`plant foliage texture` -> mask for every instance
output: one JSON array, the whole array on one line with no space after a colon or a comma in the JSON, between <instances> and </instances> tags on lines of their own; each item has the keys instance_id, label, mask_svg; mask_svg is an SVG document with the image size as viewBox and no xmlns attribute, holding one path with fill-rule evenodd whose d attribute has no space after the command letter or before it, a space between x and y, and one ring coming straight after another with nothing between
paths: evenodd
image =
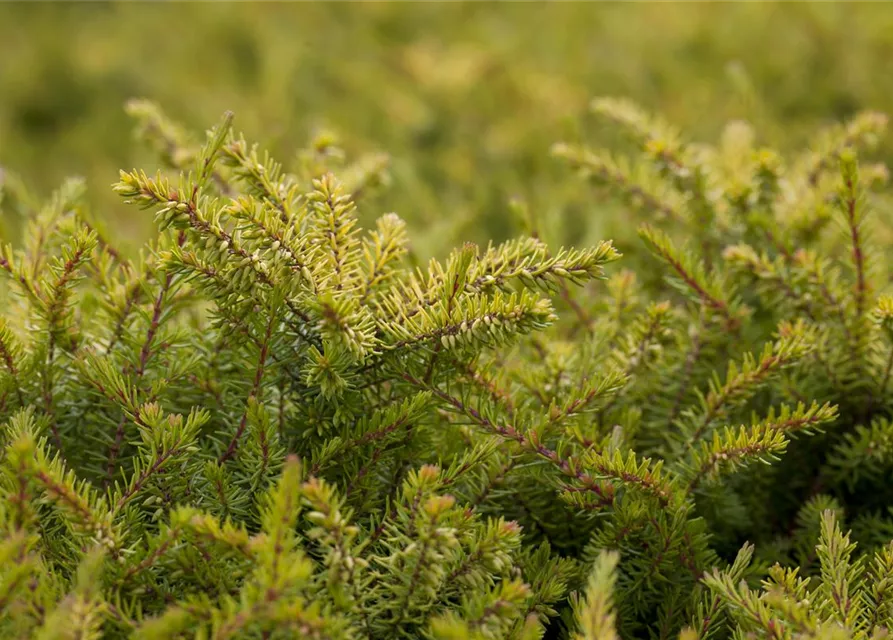
<instances>
[{"instance_id":1,"label":"plant foliage texture","mask_svg":"<svg viewBox=\"0 0 893 640\"><path fill-rule=\"evenodd\" d=\"M787 152L803 146L816 128L851 116L866 105L893 114L889 58L893 45L893 13L886 3L302 3L64 3L0 2L0 60L14 62L0 66L0 165L16 170L37 193L47 193L74 171L91 185L84 199L111 230L121 251L134 252L155 235L150 216L136 216L106 186L120 167L149 167L154 162L148 149L125 142L132 126L120 105L132 96L152 96L191 131L201 132L227 108L238 114L238 126L291 170L295 154L320 127L336 132L351 158L362 152L385 151L393 158L391 187L363 200L361 216L396 210L412 229L412 244L421 254L442 257L465 241L502 241L515 236L506 195L520 196L545 215L541 223L562 231L552 238L557 245L587 246L609 237L619 246L631 239L620 203L604 202L593 216L588 195L543 152L553 141L583 134L616 149L616 139L585 114L593 89L654 105L693 136L711 141L729 119L742 118L754 123L762 139ZM875 153L893 161L892 140L884 140ZM0 233L19 233L16 219L0 220ZM179 25L189 25L187 37L180 37ZM194 91L198 76L207 91Z\"/></svg>"},{"instance_id":2,"label":"plant foliage texture","mask_svg":"<svg viewBox=\"0 0 893 640\"><path fill-rule=\"evenodd\" d=\"M442 260L419 261L400 217L386 213L364 231L355 210L366 194L387 184L387 167L377 156L350 160L323 134L301 153L293 173L235 133L229 113L197 146L151 102L129 104L142 133L161 153L164 170L121 172L113 192L155 218L159 234L137 258L129 259L87 211L82 183L71 180L40 205L11 177L4 182L2 205L28 221L23 240L0 250L4 308L0 322L0 636L14 638L351 638L355 639L886 638L893 623L893 561L891 375L893 371L893 297L886 295L890 274L877 242L887 231L870 213L875 191L886 181L884 167L857 164L856 153L873 145L887 121L873 112L815 136L813 147L792 159L758 147L748 126L733 122L715 147L690 143L673 127L628 101L607 98L594 101L593 111L629 134L634 154L620 155L569 143L556 144L552 154L626 206L651 257L637 279L608 241L584 249L550 245L536 212L514 203L525 236L484 247L466 243Z\"/></svg>"}]
</instances>

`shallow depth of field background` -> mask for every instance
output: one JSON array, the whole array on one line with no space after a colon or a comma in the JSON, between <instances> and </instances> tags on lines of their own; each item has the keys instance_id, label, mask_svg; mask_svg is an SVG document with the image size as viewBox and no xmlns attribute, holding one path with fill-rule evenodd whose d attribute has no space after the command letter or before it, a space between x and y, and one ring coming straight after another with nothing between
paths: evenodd
<instances>
[{"instance_id":1,"label":"shallow depth of field background","mask_svg":"<svg viewBox=\"0 0 893 640\"><path fill-rule=\"evenodd\" d=\"M391 185L363 203L366 215L395 211L409 222L421 253L439 253L464 240L501 239L514 232L507 202L518 196L558 230L556 241L580 245L602 238L631 238L622 210L585 185L548 154L553 141L586 139L595 145L618 145L618 139L586 113L589 100L596 95L625 95L666 116L695 139L713 141L730 119L746 119L756 127L760 142L791 151L806 143L810 130L870 108L893 114L893 6L885 4L377 4L130 3L122 4L0 3L0 167L16 172L38 193L47 194L68 174L87 178L92 206L124 247L136 247L147 237L151 215L123 205L109 190L119 168L156 168L159 162L134 137L122 104L131 97L149 97L197 134L216 122L223 110L234 110L237 127L289 166L299 148L320 128L335 130L349 155L382 150L391 157ZM880 159L893 160L893 146L887 138L878 151Z\"/></svg>"}]
</instances>

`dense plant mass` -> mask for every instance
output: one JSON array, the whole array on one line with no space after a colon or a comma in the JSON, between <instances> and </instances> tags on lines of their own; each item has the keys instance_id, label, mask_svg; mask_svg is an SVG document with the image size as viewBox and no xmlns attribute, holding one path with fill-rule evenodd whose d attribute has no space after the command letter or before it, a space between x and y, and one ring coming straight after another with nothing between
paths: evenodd
<instances>
[{"instance_id":1,"label":"dense plant mass","mask_svg":"<svg viewBox=\"0 0 893 640\"><path fill-rule=\"evenodd\" d=\"M4 310L0 327L0 418L2 429L0 628L3 637L406 638L884 638L893 622L893 519L889 486L893 456L889 390L893 371L893 299L885 294L890 272L881 248L890 230L871 214L872 194L886 183L885 167L858 163L856 153L875 144L887 121L873 112L815 136L811 149L793 158L756 146L749 126L732 122L716 146L692 144L666 123L623 99L598 99L592 110L629 134L636 154L614 154L568 142L554 145L553 155L623 204L652 257L633 273L610 242L568 249L551 244L538 211L517 200L512 207L525 236L484 247L466 243L441 260L420 261L400 216L386 213L362 231L355 205L387 184L387 167L373 156L351 160L324 134L302 151L290 172L233 132L230 114L197 146L151 102L130 103L144 136L162 153L163 172L123 171L113 190L129 204L153 213L159 233L138 259L128 259L84 205L82 182L69 181L40 206L11 175L3 182L3 210L25 221L24 240L2 248Z\"/></svg>"},{"instance_id":2,"label":"dense plant mass","mask_svg":"<svg viewBox=\"0 0 893 640\"><path fill-rule=\"evenodd\" d=\"M886 3L819 2L699 3L187 3L58 3L0 2L0 59L12 62L0 68L0 166L17 171L37 193L48 193L69 175L83 176L90 187L84 198L129 255L154 236L150 216L135 216L106 186L121 167L149 167L154 161L148 148L127 142L132 125L119 106L133 96L150 96L189 131L201 132L225 110L237 112L239 128L291 170L295 151L322 129L334 131L350 156L384 151L391 157L391 187L365 197L360 213L365 226L377 211L397 211L407 223L415 249L423 256L443 258L469 238L483 245L517 236L507 204L508 196L521 196L539 213L557 245L588 246L610 237L626 255L636 231L624 224L624 209L604 200L595 211L589 193L568 179L543 150L559 139L585 139L620 149L613 132L585 114L593 93L626 96L659 111L697 140L715 140L728 120L745 119L755 125L761 141L789 154L806 145L814 131L869 107L893 114L893 12ZM888 138L875 152L889 163L893 158L893 145Z\"/></svg>"}]
</instances>

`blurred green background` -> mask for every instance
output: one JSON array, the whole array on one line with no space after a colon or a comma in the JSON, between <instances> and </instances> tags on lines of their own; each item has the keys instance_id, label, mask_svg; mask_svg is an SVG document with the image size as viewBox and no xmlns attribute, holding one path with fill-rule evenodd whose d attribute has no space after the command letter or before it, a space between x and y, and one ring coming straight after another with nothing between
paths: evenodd
<instances>
[{"instance_id":1,"label":"blurred green background","mask_svg":"<svg viewBox=\"0 0 893 640\"><path fill-rule=\"evenodd\" d=\"M14 171L39 193L47 193L67 175L85 176L92 205L126 247L144 240L150 215L122 205L109 189L120 168L156 168L159 161L135 139L123 105L132 96L156 100L170 116L199 133L216 122L226 108L236 112L236 126L288 165L320 126L334 130L350 155L382 150L391 156L391 186L363 204L370 216L394 210L409 222L430 252L465 239L501 239L512 232L507 201L521 196L540 217L556 222L563 242L580 245L603 237L627 236L625 218L549 155L550 145L559 139L611 143L613 133L597 127L586 108L595 95L624 95L665 116L696 139L713 140L729 119L746 119L756 127L761 142L789 150L805 145L810 131L867 107L893 113L893 6L885 3L599 4L567 3L522 4L456 3L273 4L269 3L0 3L0 165ZM884 139L880 153L893 160L893 147Z\"/></svg>"}]
</instances>

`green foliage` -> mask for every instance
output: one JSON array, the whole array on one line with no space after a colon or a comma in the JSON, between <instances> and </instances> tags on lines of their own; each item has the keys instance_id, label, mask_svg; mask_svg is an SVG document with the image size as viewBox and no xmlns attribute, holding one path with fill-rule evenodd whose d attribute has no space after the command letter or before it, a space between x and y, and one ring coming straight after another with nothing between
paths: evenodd
<instances>
[{"instance_id":1,"label":"green foliage","mask_svg":"<svg viewBox=\"0 0 893 640\"><path fill-rule=\"evenodd\" d=\"M796 637L827 638L882 638L888 636L891 621L887 590L890 577L890 554L893 549L889 545L870 557L852 557L857 545L851 542L848 535L842 534L833 512L825 511L821 517L821 533L815 552L821 568L819 584L813 585L810 577L799 577L797 569L786 569L777 564L772 567L759 592L753 590L743 580L736 583L735 568L725 572L715 570L703 581L726 607L730 616L745 630L755 637L777 638ZM745 548L739 558L749 556L751 548Z\"/></svg>"},{"instance_id":2,"label":"green foliage","mask_svg":"<svg viewBox=\"0 0 893 640\"><path fill-rule=\"evenodd\" d=\"M856 152L875 142L886 121L875 113L861 116L794 159L755 146L745 124L732 124L718 147L688 143L679 131L626 100L598 99L592 109L628 132L637 151L630 158L578 145L557 145L554 153L632 206L629 216L663 281L616 268L621 255L610 241L575 249L552 244L534 209L515 203L527 235L481 248L471 242L422 263L403 221L392 212L365 226L359 211L388 180L377 162L350 159L325 135L298 153L302 169L291 172L235 132L229 112L200 144L150 102L129 104L142 135L160 152L163 170L121 172L112 190L127 204L153 213L158 235L132 260L91 217L79 182L68 182L44 205L25 206L26 240L5 244L0 259L5 308L0 326L0 541L0 632L8 637L533 639L538 638L882 638L892 623L893 520L887 486L893 466L888 389L893 353L889 268L875 238L884 237L885 221L872 213L884 172L857 164ZM14 203L36 201L13 179Z\"/></svg>"},{"instance_id":3,"label":"green foliage","mask_svg":"<svg viewBox=\"0 0 893 640\"><path fill-rule=\"evenodd\" d=\"M664 3L656 7L634 3L462 4L297 4L194 6L146 3L39 5L23 2L0 4L0 58L15 61L0 76L0 167L17 172L36 192L47 193L68 175L82 175L89 187L86 197L98 219L109 225L119 250L134 254L155 233L147 217L134 216L106 187L120 166L150 167L152 150L174 163L188 162L202 139L194 135L228 108L236 112L248 139L261 141L287 172L299 175L309 166L328 162L347 186L355 174L380 168L386 151L390 189L369 194L366 212L395 211L405 218L420 256L442 256L469 238L484 245L517 235L508 200L519 196L544 217L556 244L587 246L607 237L622 245L635 239L619 205L604 201L595 216L591 193L567 180L543 150L558 139L599 138L610 143L618 161L625 160L611 128L584 117L593 92L631 97L643 105L658 106L667 119L700 140L715 140L727 121L744 120L756 124L761 142L787 153L808 145L816 151L817 166L836 142L814 135L818 129L868 108L893 113L886 69L893 35L893 14L884 3ZM133 127L119 105L134 97L151 97L187 126L155 127L150 112L137 102L130 109L145 116L139 135L163 134L147 148L125 143ZM355 171L342 171L338 146L359 163ZM881 139L880 153L888 163L893 157L889 139ZM2 221L18 230L21 216ZM189 37L181 37L180 25L188 25Z\"/></svg>"}]
</instances>

